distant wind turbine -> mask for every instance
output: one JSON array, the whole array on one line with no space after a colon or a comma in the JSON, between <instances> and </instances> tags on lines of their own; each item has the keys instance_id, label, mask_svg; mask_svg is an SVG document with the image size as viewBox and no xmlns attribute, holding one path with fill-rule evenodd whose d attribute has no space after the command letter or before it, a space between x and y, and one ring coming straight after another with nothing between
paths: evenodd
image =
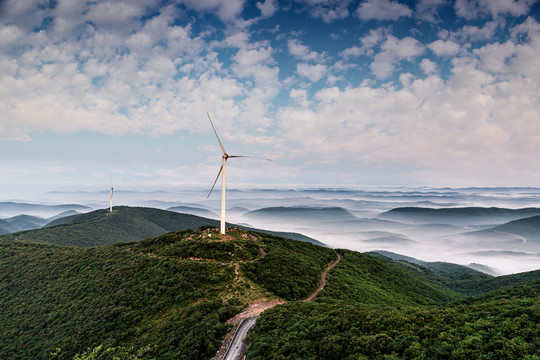
<instances>
[{"instance_id":1,"label":"distant wind turbine","mask_svg":"<svg viewBox=\"0 0 540 360\"><path fill-rule=\"evenodd\" d=\"M114 191L111 175L109 175L111 185L110 192L110 212L114 211L112 209L113 189Z\"/></svg>"},{"instance_id":2,"label":"distant wind turbine","mask_svg":"<svg viewBox=\"0 0 540 360\"><path fill-rule=\"evenodd\" d=\"M207 199L211 194L219 178L220 174L222 174L222 186L221 203L220 230L221 234L226 234L225 225L226 223L225 218L226 206L225 208L226 190L226 163L227 159L232 158L238 158L242 157L263 159L269 161L273 161L269 159L251 156L228 155L222 143L221 142L213 124L209 114L207 113L209 119L213 130L215 134L223 153L222 158L222 164L219 171L217 176L209 193Z\"/></svg>"}]
</instances>

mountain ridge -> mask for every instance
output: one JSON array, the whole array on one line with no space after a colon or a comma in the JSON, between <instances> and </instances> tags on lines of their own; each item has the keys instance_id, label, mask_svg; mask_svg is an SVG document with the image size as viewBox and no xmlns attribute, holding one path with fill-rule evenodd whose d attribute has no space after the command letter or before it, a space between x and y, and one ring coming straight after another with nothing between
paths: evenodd
<instances>
[{"instance_id":1,"label":"mountain ridge","mask_svg":"<svg viewBox=\"0 0 540 360\"><path fill-rule=\"evenodd\" d=\"M148 237L156 236L173 231L189 229L197 229L204 225L219 226L219 220L211 219L189 214L184 214L171 211L152 208L138 207L116 206L111 214L107 208L57 219L47 224L44 228L7 234L0 236L0 241L10 240L33 241L72 246L99 246L122 242L138 241ZM258 230L267 233L325 246L323 243L301 234L290 232L278 232L266 230ZM236 227L249 230L257 230L252 228L227 223L228 227Z\"/></svg>"}]
</instances>

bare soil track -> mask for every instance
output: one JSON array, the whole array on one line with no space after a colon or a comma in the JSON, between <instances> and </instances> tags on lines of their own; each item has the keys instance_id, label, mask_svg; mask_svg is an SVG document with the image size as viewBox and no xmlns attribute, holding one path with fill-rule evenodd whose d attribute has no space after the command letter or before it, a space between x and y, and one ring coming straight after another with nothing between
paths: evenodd
<instances>
[{"instance_id":1,"label":"bare soil track","mask_svg":"<svg viewBox=\"0 0 540 360\"><path fill-rule=\"evenodd\" d=\"M311 295L306 299L301 301L304 302L310 302L314 300L319 293L323 290L325 285L326 285L326 277L329 271L338 264L341 260L341 256L338 252L337 257L337 259L332 264L328 265L324 271L321 276L321 281L320 281L318 289Z\"/></svg>"}]
</instances>

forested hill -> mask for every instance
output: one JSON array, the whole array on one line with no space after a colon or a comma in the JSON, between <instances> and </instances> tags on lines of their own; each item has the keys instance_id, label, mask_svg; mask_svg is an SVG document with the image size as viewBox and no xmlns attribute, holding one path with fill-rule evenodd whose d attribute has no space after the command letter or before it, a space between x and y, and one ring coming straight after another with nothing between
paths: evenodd
<instances>
[{"instance_id":1,"label":"forested hill","mask_svg":"<svg viewBox=\"0 0 540 360\"><path fill-rule=\"evenodd\" d=\"M455 291L465 295L476 295L499 291L510 286L517 286L521 287L540 278L540 270L526 272L501 276L491 276L476 270L460 265L443 262L425 262L409 257L385 251L379 251L370 253L379 258L404 268L412 270L436 283L440 284Z\"/></svg>"},{"instance_id":2,"label":"forested hill","mask_svg":"<svg viewBox=\"0 0 540 360\"><path fill-rule=\"evenodd\" d=\"M431 278L414 266L406 266L366 254L345 250L337 250L257 232L234 230L222 237L214 227L195 230L183 230L137 241L96 247L74 247L15 240L0 242L0 359L48 359L57 348L61 349L54 359L73 359L76 353L98 348L131 353L148 348L147 354L136 359L211 359L231 327L226 321L254 302L281 299L288 303L264 311L250 336L247 359L478 359L534 359L540 356L540 271L498 278L477 279L479 295L472 297L458 292ZM317 289L323 268L336 260L338 252L342 260L328 273L326 286L312 303L301 302ZM452 279L453 273L447 269L437 276ZM121 355L122 360L136 357Z\"/></svg>"},{"instance_id":3,"label":"forested hill","mask_svg":"<svg viewBox=\"0 0 540 360\"><path fill-rule=\"evenodd\" d=\"M209 359L214 355L230 326L225 322L254 300L279 298L292 301L304 298L316 289L321 273L328 262L335 260L336 254L334 250L304 242L284 239L261 233L249 233L242 231L231 231L224 237L220 237L216 230L174 232L136 242L88 248L63 246L16 241L0 241L0 359L45 359L57 348L61 348L60 359L72 359L75 354L100 345L107 347L117 346L142 348L147 345L156 346L152 354L158 359Z\"/></svg>"},{"instance_id":4,"label":"forested hill","mask_svg":"<svg viewBox=\"0 0 540 360\"><path fill-rule=\"evenodd\" d=\"M94 211L88 213L70 216L58 219L52 222L45 228L20 232L2 236L0 240L16 239L23 241L42 242L61 245L74 246L99 246L121 242L135 241L169 232L191 228L195 229L205 225L217 225L216 221L195 216L150 208L132 207L122 207L114 207L113 213L106 209Z\"/></svg>"},{"instance_id":5,"label":"forested hill","mask_svg":"<svg viewBox=\"0 0 540 360\"><path fill-rule=\"evenodd\" d=\"M118 206L111 212L107 209L98 210L87 213L69 216L57 219L47 224L44 228L19 232L0 236L0 240L15 240L48 243L69 246L99 246L122 242L136 241L174 231L189 229L197 229L202 226L219 226L219 221L198 216L151 208ZM273 232L267 232L293 239L315 243L319 245L324 245L315 240L300 234Z\"/></svg>"},{"instance_id":6,"label":"forested hill","mask_svg":"<svg viewBox=\"0 0 540 360\"><path fill-rule=\"evenodd\" d=\"M540 271L497 278L477 279L477 296L458 295L446 287L447 293L434 290L445 286L437 287L430 279L413 267L406 267L368 255L338 249L344 260L328 274L326 287L314 303L290 303L268 310L260 316L250 336L250 344L247 351L247 359L370 359L378 360L396 359L418 359L457 360L462 359L519 360L540 358ZM376 261L387 262L385 266ZM453 297L454 301L446 302ZM433 306L438 300L439 305Z\"/></svg>"},{"instance_id":7,"label":"forested hill","mask_svg":"<svg viewBox=\"0 0 540 360\"><path fill-rule=\"evenodd\" d=\"M522 236L526 238L526 241L540 242L540 215L516 220L481 231L477 232L483 234L513 234Z\"/></svg>"}]
</instances>

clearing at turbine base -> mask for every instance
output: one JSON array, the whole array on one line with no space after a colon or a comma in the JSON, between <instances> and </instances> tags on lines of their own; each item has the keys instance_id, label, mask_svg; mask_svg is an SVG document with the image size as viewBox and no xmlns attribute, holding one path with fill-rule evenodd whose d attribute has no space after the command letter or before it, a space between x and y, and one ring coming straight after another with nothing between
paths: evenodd
<instances>
[{"instance_id":1,"label":"clearing at turbine base","mask_svg":"<svg viewBox=\"0 0 540 360\"><path fill-rule=\"evenodd\" d=\"M209 113L207 113L210 123L218 141L223 153L222 158L222 164L219 171L217 176L209 193L207 199L211 194L221 173L222 175L222 186L221 203L220 226L220 233L224 235L226 231L225 228L226 224L225 215L226 211L225 207L226 201L226 162L228 158L238 158L242 157L263 159L269 161L273 161L269 159L251 156L233 155L228 155L223 145L220 140L216 130L210 117Z\"/></svg>"},{"instance_id":2,"label":"clearing at turbine base","mask_svg":"<svg viewBox=\"0 0 540 360\"><path fill-rule=\"evenodd\" d=\"M112 206L113 190L114 190L111 176L109 175L111 185L110 192L110 210L109 208L110 212L114 211L112 210Z\"/></svg>"}]
</instances>

